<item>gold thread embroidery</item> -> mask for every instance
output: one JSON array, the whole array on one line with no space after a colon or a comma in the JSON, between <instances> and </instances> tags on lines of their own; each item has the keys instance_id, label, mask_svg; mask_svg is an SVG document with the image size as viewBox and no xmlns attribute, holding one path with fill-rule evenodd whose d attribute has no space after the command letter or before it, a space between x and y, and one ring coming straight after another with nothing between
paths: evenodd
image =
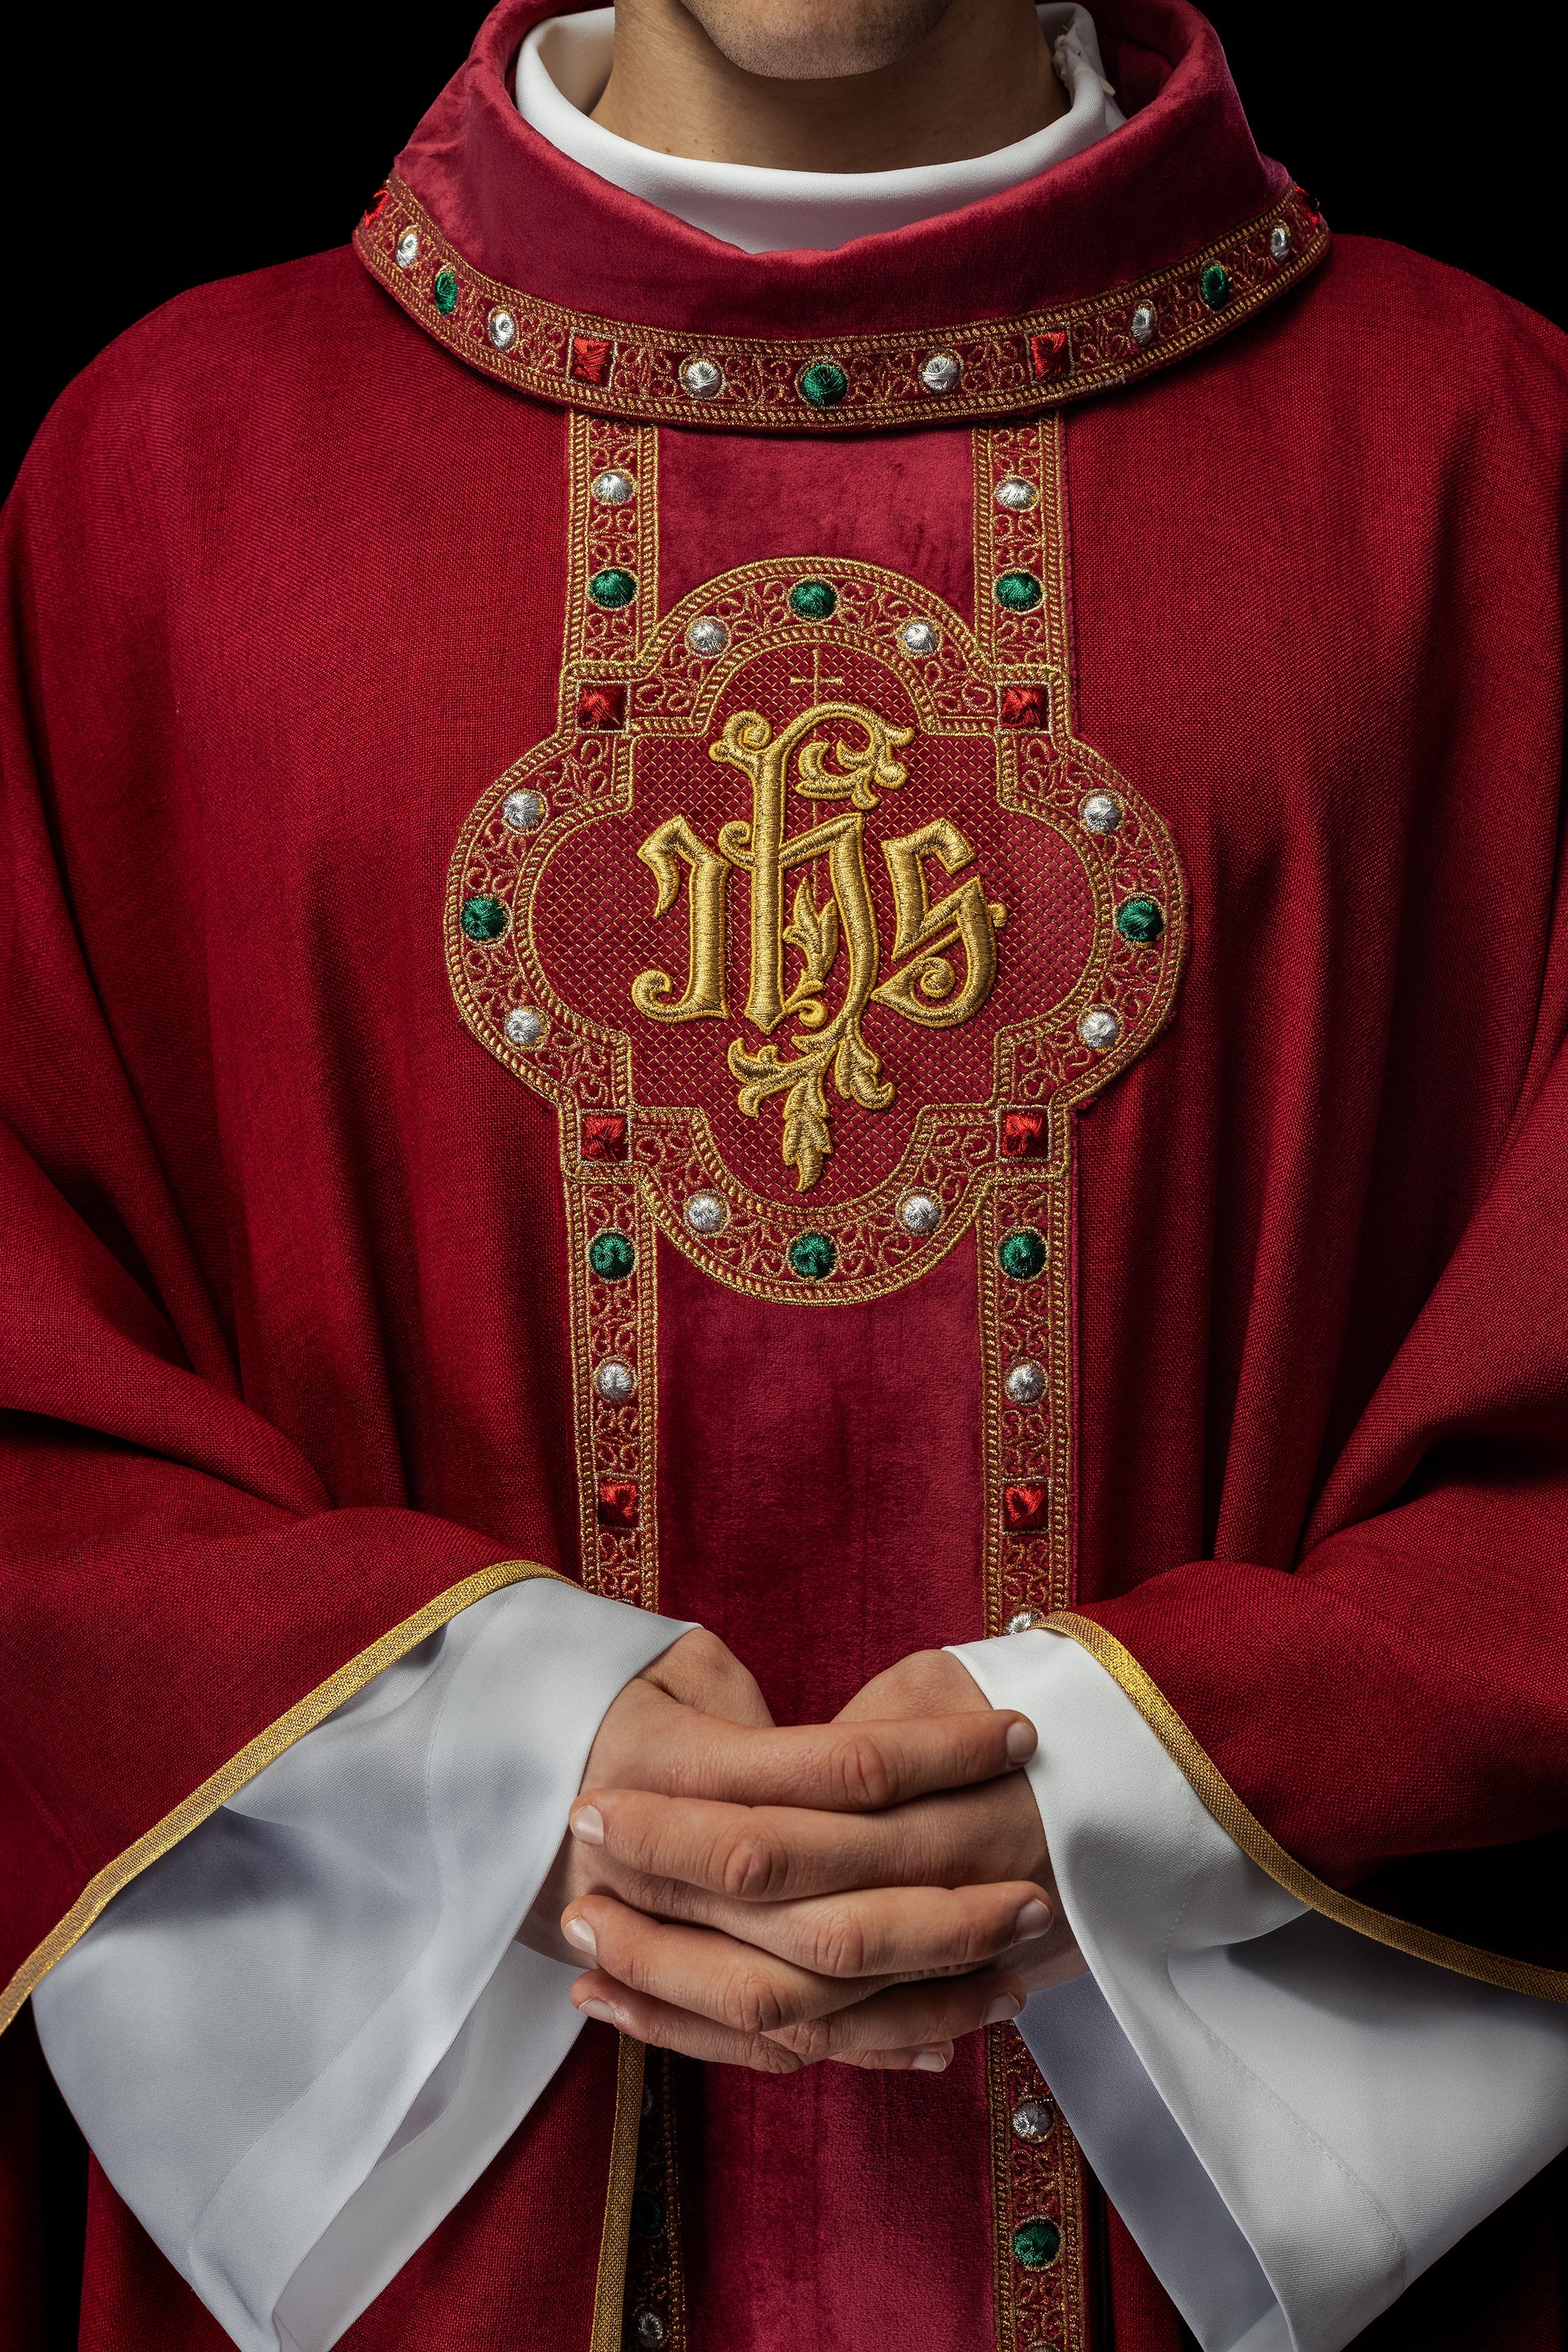
<instances>
[{"instance_id":1,"label":"gold thread embroidery","mask_svg":"<svg viewBox=\"0 0 1568 2352\"><path fill-rule=\"evenodd\" d=\"M674 2095L679 2063L668 2052L649 2051L645 2079L642 2133L637 2150L637 2187L662 2213L662 2226L655 2227L656 2215L649 2211L646 2231L635 2231L629 2252L625 2301L628 2330L628 2352L642 2352L637 2328L640 2312L651 2311L664 2327L663 2352L683 2352L686 2344L684 2276L681 2227L681 2185Z\"/></svg>"},{"instance_id":2,"label":"gold thread embroidery","mask_svg":"<svg viewBox=\"0 0 1568 2352\"><path fill-rule=\"evenodd\" d=\"M985 1633L1066 1604L1072 1580L1072 1120L1060 1091L1034 1106L1020 1093L1015 1135L998 1114L998 1173L981 1207L976 1227L983 1394ZM1142 806L1110 765L1072 736L1061 506L1060 419L980 431L974 435L974 588L977 631L1001 679L1047 688L1052 725L1066 749L1075 810L1089 790L1112 791L1124 814L1112 855L1096 862L1096 929L1113 938L1111 906L1126 887L1115 878L1121 856L1137 838L1136 871L1147 871ZM1026 2098L1051 2105L1049 2093L1015 2027L986 2030L997 2352L1026 2352L1047 2342L1062 2352L1084 2352L1088 2328L1087 2208L1082 2162L1072 2133L1059 2114L1043 2142L1019 2137L1011 2118ZM1060 2232L1054 2259L1030 2266L1016 2252L1015 2233L1033 2222ZM994 583L1010 572L1039 583L1035 604L1018 610L997 602ZM1155 854L1162 900L1180 908L1179 870L1162 827ZM1166 994L1146 1007L1138 1051L1168 1017L1175 971ZM1022 1235L1044 1246L1011 1262L1032 1272L1009 1273L1002 1253ZM999 504L997 487L1023 482L1036 494L1024 507ZM1100 966L1083 1003L1108 995ZM1012 1142L1025 1156L1002 1157Z\"/></svg>"},{"instance_id":3,"label":"gold thread embroidery","mask_svg":"<svg viewBox=\"0 0 1568 2352\"><path fill-rule=\"evenodd\" d=\"M1013 2113L1027 2099L1054 2110L1053 2102L1014 2025L985 2028L994 2209L994 2271L997 2345L1003 2352L1089 2352L1088 2211L1084 2169L1076 2141L1058 2112L1043 2141L1024 2140L1012 2128ZM1047 2221L1060 2232L1058 2251L1049 2263L1036 2268L1020 2263L1014 2252L1014 2232L1029 2222Z\"/></svg>"},{"instance_id":4,"label":"gold thread embroidery","mask_svg":"<svg viewBox=\"0 0 1568 2352\"><path fill-rule=\"evenodd\" d=\"M995 1119L1006 1104L1047 1106L1054 1125L1142 1052L1168 1016L1184 942L1184 890L1166 828L1101 757L1071 735L1060 569L1058 425L1053 418L976 436L976 570L984 583L1004 563L1042 582L1039 606L1022 615L981 602L981 638L931 596L874 566L838 561L816 566L837 600L829 618L804 626L788 603L802 565L782 560L750 565L695 590L668 614L644 622L642 645L602 670L626 688L626 726L616 732L563 730L506 772L479 803L455 851L448 887L447 950L452 988L465 1020L489 1049L571 1119L590 1102L620 1106L630 1133L624 1168L667 1238L717 1279L750 1296L818 1305L879 1297L932 1266L968 1228L999 1174ZM715 708L736 671L773 652L810 653L816 688L821 655L867 653L894 670L926 736L993 745L998 806L1049 827L1088 882L1094 931L1081 971L1054 1005L996 1032L989 1101L921 1106L897 1163L866 1192L811 1203L811 1226L833 1244L832 1280L802 1281L787 1255L802 1231L799 1210L737 1181L703 1107L636 1098L629 1029L579 1011L555 989L539 942L538 894L551 857L582 828L632 810L638 747L715 732ZM829 1064L843 1091L868 1107L891 1100L874 1052L812 1028L831 938L861 895L852 849L821 828L823 845L841 850L841 887L825 908L797 888L790 922L764 898L752 967L759 1024L797 1012L802 1058L786 1062L770 1046L731 1064L749 1112L773 1091L787 1093L782 1145L798 1178L817 1181L832 1142L824 1081ZM700 883L696 828L679 839L667 825L643 839L665 912L687 863L689 941L686 991L658 966L631 982L625 1019L721 1017L724 876L712 866ZM980 999L998 919L989 895L966 886L927 912L946 925L915 950L930 986L892 977L890 1007L937 1029ZM1114 903L1133 888L1160 900L1167 921L1156 946L1131 946L1114 929ZM574 419L574 491L627 427ZM506 936L490 945L463 933L460 910L476 895L510 909ZM999 728L997 697L1013 684L1045 692L1044 724ZM500 820L506 804L526 789L549 804L546 821L521 835ZM1023 467L1038 495L1022 517L995 506L995 482ZM783 737L752 742L732 718L712 750L756 764ZM731 867L751 856L756 816L721 827L716 853ZM1093 794L1113 794L1121 819L1111 834L1085 828L1080 807ZM510 1043L506 1022L517 1006L538 1008L543 1034L525 1048ZM900 630L916 618L935 633L935 649L918 661L899 651ZM917 1191L936 1202L940 1214L914 1232L897 1214L899 1202ZM816 771L854 805L858 753L834 776L816 745ZM694 651L688 634L696 621L718 623L723 647L716 657ZM700 1231L683 1213L694 1195L714 1194L724 1214ZM1111 1016L1113 1041L1086 1044L1078 1024L1091 1010ZM948 931L973 956L949 996ZM787 994L776 960L786 940L802 959L802 973ZM969 846L956 828L938 853L957 860ZM563 723L576 690L570 676L563 693Z\"/></svg>"},{"instance_id":5,"label":"gold thread embroidery","mask_svg":"<svg viewBox=\"0 0 1568 2352\"><path fill-rule=\"evenodd\" d=\"M0 1998L0 2032L9 2023L47 1970L72 1948L121 1890L181 1841L273 1761L382 1672L481 1597L507 1586L533 1579L571 1581L537 1563L515 1560L498 1563L458 1583L378 1638L245 1746L153 1826L90 1879L76 1903L17 1969Z\"/></svg>"},{"instance_id":6,"label":"gold thread embroidery","mask_svg":"<svg viewBox=\"0 0 1568 2352\"><path fill-rule=\"evenodd\" d=\"M1284 1889L1315 1911L1369 1939L1473 1979L1557 2003L1568 2003L1568 1973L1486 1951L1382 1913L1328 1885L1292 1857L1250 1812L1144 1669L1114 1636L1092 1621L1065 1610L1050 1615L1039 1630L1073 1639L1098 1659L1132 1701L1216 1822L1253 1862Z\"/></svg>"},{"instance_id":7,"label":"gold thread embroidery","mask_svg":"<svg viewBox=\"0 0 1568 2352\"><path fill-rule=\"evenodd\" d=\"M1307 276L1326 257L1331 238L1321 217L1298 188L1198 251L1151 276L1056 310L908 332L852 333L837 341L832 364L845 378L841 399L821 407L802 395L801 380L820 350L805 341L721 335L695 340L689 333L569 312L472 269L402 180L392 174L385 200L355 230L354 247L372 275L423 328L474 368L521 391L587 413L701 428L830 433L1015 415L1050 407L1142 377L1227 334ZM951 390L934 397L921 371L938 346L961 362ZM1204 278L1217 263L1226 273L1226 299L1217 310L1202 294ZM516 328L504 351L491 341L491 320L501 310ZM396 260L398 243L413 232L418 253L407 268ZM1282 258L1273 253L1273 232L1283 226L1289 240ZM436 280L445 272L448 297L446 309L435 301ZM594 348L594 367L579 365L584 345ZM1143 341L1132 331L1135 314L1150 331ZM700 378L688 365L697 359L708 368Z\"/></svg>"}]
</instances>

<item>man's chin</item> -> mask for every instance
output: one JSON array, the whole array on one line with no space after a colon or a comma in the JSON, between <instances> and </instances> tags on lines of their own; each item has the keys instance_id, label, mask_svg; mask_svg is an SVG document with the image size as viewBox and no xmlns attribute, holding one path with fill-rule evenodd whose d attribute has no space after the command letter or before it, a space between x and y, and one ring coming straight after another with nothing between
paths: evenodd
<instances>
[{"instance_id":1,"label":"man's chin","mask_svg":"<svg viewBox=\"0 0 1568 2352\"><path fill-rule=\"evenodd\" d=\"M729 61L745 72L775 79L838 79L873 72L897 63L921 45L949 9L952 0L683 0L683 5Z\"/></svg>"}]
</instances>

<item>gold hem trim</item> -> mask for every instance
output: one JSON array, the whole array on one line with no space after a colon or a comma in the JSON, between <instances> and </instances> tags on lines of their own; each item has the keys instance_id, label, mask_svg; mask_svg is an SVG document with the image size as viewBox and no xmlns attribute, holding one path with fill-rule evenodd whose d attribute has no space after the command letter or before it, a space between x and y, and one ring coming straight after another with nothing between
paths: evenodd
<instances>
[{"instance_id":1,"label":"gold hem trim","mask_svg":"<svg viewBox=\"0 0 1568 2352\"><path fill-rule=\"evenodd\" d=\"M384 200L355 229L353 247L369 271L417 324L468 364L494 379L552 403L636 422L731 430L829 434L1030 415L1152 373L1227 334L1309 274L1330 250L1324 220L1298 186L1181 261L1093 297L1022 314L913 331L770 338L680 331L569 311L474 269L405 184L393 173ZM839 403L814 408L797 389L804 361L831 356L848 379ZM937 352L957 358L961 372L948 393L929 390L921 371ZM720 368L719 386L700 397L683 389L682 366L696 358ZM1216 267L1225 273L1215 299L1204 295L1204 282ZM1133 337L1131 320L1148 312L1145 341ZM406 267L396 258L400 242L413 240ZM1282 228L1286 249L1277 258L1272 238ZM500 318L505 350L493 339Z\"/></svg>"},{"instance_id":2,"label":"gold hem trim","mask_svg":"<svg viewBox=\"0 0 1568 2352\"><path fill-rule=\"evenodd\" d=\"M115 1895L259 1773L368 1683L475 1601L505 1586L540 1578L568 1583L572 1580L535 1562L501 1561L462 1580L378 1638L245 1746L165 1816L90 1879L76 1903L17 1969L0 1997L0 2032L11 2022L37 1983L85 1933Z\"/></svg>"},{"instance_id":3,"label":"gold hem trim","mask_svg":"<svg viewBox=\"0 0 1568 2352\"><path fill-rule=\"evenodd\" d=\"M647 2047L641 2042L624 2035L619 2039L616 2092L604 2223L596 2277L590 2352L621 2352L624 2331L624 2307L632 2203L636 2177Z\"/></svg>"},{"instance_id":4,"label":"gold hem trim","mask_svg":"<svg viewBox=\"0 0 1568 2352\"><path fill-rule=\"evenodd\" d=\"M1568 2004L1568 1972L1497 1955L1384 1914L1330 1886L1295 1860L1248 1811L1147 1673L1115 1637L1095 1622L1066 1610L1053 1614L1037 1629L1074 1639L1099 1661L1134 1704L1214 1819L1252 1861L1283 1888L1318 1913L1376 1942L1478 1981L1561 2004Z\"/></svg>"}]
</instances>

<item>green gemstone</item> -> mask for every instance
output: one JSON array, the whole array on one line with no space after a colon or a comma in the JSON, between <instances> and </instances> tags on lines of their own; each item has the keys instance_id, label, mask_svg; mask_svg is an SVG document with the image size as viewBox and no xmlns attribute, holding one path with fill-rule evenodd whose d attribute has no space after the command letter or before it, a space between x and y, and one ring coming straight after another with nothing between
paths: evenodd
<instances>
[{"instance_id":1,"label":"green gemstone","mask_svg":"<svg viewBox=\"0 0 1568 2352\"><path fill-rule=\"evenodd\" d=\"M1035 576L1024 572L1009 572L999 576L995 582L994 592L996 602L1006 610L1020 613L1031 611L1040 603L1043 592L1040 583Z\"/></svg>"},{"instance_id":2,"label":"green gemstone","mask_svg":"<svg viewBox=\"0 0 1568 2352\"><path fill-rule=\"evenodd\" d=\"M797 381L803 399L817 409L834 407L843 400L848 388L848 378L844 369L835 362L824 359L814 362L803 371Z\"/></svg>"},{"instance_id":3,"label":"green gemstone","mask_svg":"<svg viewBox=\"0 0 1568 2352\"><path fill-rule=\"evenodd\" d=\"M628 1235L617 1230L605 1229L595 1236L589 1246L587 1255L592 1271L604 1281L614 1282L624 1280L631 1274L636 1265L637 1254L635 1244Z\"/></svg>"},{"instance_id":4,"label":"green gemstone","mask_svg":"<svg viewBox=\"0 0 1568 2352\"><path fill-rule=\"evenodd\" d=\"M828 583L819 580L806 579L796 583L790 591L788 601L793 611L801 618L813 621L825 621L831 618L837 609L838 600L837 592Z\"/></svg>"},{"instance_id":5,"label":"green gemstone","mask_svg":"<svg viewBox=\"0 0 1568 2352\"><path fill-rule=\"evenodd\" d=\"M493 943L505 933L510 919L507 908L501 901L492 896L475 896L465 901L460 913L461 927L467 937L479 943Z\"/></svg>"},{"instance_id":6,"label":"green gemstone","mask_svg":"<svg viewBox=\"0 0 1568 2352\"><path fill-rule=\"evenodd\" d=\"M450 316L457 307L458 296L458 281L456 272L448 266L444 266L437 273L434 281L433 298L437 310L442 316Z\"/></svg>"},{"instance_id":7,"label":"green gemstone","mask_svg":"<svg viewBox=\"0 0 1568 2352\"><path fill-rule=\"evenodd\" d=\"M596 572L588 583L588 594L600 606L610 609L619 609L629 605L637 593L637 583L634 574L623 570L612 568Z\"/></svg>"},{"instance_id":8,"label":"green gemstone","mask_svg":"<svg viewBox=\"0 0 1568 2352\"><path fill-rule=\"evenodd\" d=\"M1020 1228L1006 1234L998 1245L997 1257L1002 1269L1011 1279L1021 1282L1032 1280L1039 1275L1047 1264L1047 1249L1045 1240L1034 1228Z\"/></svg>"},{"instance_id":9,"label":"green gemstone","mask_svg":"<svg viewBox=\"0 0 1568 2352\"><path fill-rule=\"evenodd\" d=\"M820 1232L809 1231L800 1234L789 1246L788 1261L795 1273L804 1279L816 1281L826 1278L833 1272L837 1257L837 1246L831 1237Z\"/></svg>"},{"instance_id":10,"label":"green gemstone","mask_svg":"<svg viewBox=\"0 0 1568 2352\"><path fill-rule=\"evenodd\" d=\"M634 2190L631 2212L631 2229L637 2236L650 2239L661 2234L665 2225L665 2208L660 2200L647 2190Z\"/></svg>"},{"instance_id":11,"label":"green gemstone","mask_svg":"<svg viewBox=\"0 0 1568 2352\"><path fill-rule=\"evenodd\" d=\"M1024 2222L1013 2232L1012 2246L1016 2260L1026 2269L1037 2270L1047 2267L1056 2258L1060 2250L1061 2237L1058 2227L1047 2219L1038 2218Z\"/></svg>"},{"instance_id":12,"label":"green gemstone","mask_svg":"<svg viewBox=\"0 0 1568 2352\"><path fill-rule=\"evenodd\" d=\"M1203 271L1200 281L1200 291L1206 305L1213 310L1219 310L1230 298L1231 287L1227 272L1218 262L1208 265Z\"/></svg>"},{"instance_id":13,"label":"green gemstone","mask_svg":"<svg viewBox=\"0 0 1568 2352\"><path fill-rule=\"evenodd\" d=\"M1156 943L1165 929L1165 915L1158 902L1150 898L1137 897L1125 902L1116 915L1116 928L1123 938L1133 944L1147 947Z\"/></svg>"}]
</instances>

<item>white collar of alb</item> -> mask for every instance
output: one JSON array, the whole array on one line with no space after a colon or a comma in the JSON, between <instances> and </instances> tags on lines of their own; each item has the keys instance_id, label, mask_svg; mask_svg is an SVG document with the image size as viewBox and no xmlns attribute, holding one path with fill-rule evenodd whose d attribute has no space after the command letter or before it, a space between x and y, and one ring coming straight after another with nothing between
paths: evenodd
<instances>
[{"instance_id":1,"label":"white collar of alb","mask_svg":"<svg viewBox=\"0 0 1568 2352\"><path fill-rule=\"evenodd\" d=\"M520 52L514 89L521 117L552 145L596 175L729 245L754 253L804 249L823 250L960 208L1037 176L1122 126L1123 120L1103 72L1093 19L1075 0L1053 0L1037 10L1069 102L1068 111L1045 129L989 155L941 164L872 173L797 172L670 156L624 140L589 119L610 76L615 12L611 6L544 21L529 34Z\"/></svg>"}]
</instances>

